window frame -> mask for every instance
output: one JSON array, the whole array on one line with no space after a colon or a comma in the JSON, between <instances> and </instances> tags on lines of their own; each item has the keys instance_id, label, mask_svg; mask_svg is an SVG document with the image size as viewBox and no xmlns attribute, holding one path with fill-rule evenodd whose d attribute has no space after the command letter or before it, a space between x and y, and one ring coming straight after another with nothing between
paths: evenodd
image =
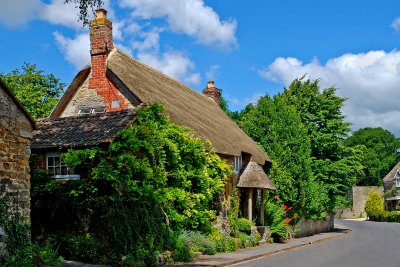
<instances>
[{"instance_id":1,"label":"window frame","mask_svg":"<svg viewBox=\"0 0 400 267\"><path fill-rule=\"evenodd\" d=\"M234 156L234 166L233 170L236 174L240 172L243 166L243 161L241 153L240 156Z\"/></svg>"},{"instance_id":2,"label":"window frame","mask_svg":"<svg viewBox=\"0 0 400 267\"><path fill-rule=\"evenodd\" d=\"M93 114L104 113L106 112L106 106L82 106L78 107L78 115L81 116ZM82 112L83 110L87 110L86 112Z\"/></svg>"},{"instance_id":3,"label":"window frame","mask_svg":"<svg viewBox=\"0 0 400 267\"><path fill-rule=\"evenodd\" d=\"M73 168L70 168L65 164L61 161L62 156L62 152L48 152L50 153L46 153L46 170L50 171L52 167L53 170L50 172L52 173L51 177L55 178L57 180L80 180L80 175L75 173ZM67 174L61 174L62 172L62 168L66 168L66 170ZM51 166L49 163L49 158L53 158L53 163ZM56 169L58 168L60 174L56 174ZM58 164L56 164L56 158L60 158L58 160Z\"/></svg>"}]
</instances>

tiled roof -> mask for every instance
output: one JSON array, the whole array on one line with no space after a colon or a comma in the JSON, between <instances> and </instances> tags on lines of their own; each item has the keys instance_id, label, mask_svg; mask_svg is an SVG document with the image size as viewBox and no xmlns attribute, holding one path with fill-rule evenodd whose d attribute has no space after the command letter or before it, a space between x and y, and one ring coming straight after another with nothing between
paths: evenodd
<instances>
[{"instance_id":1,"label":"tiled roof","mask_svg":"<svg viewBox=\"0 0 400 267\"><path fill-rule=\"evenodd\" d=\"M33 141L32 139L31 149L34 150L57 148L57 149L68 148L93 146L98 144L111 142L117 133L133 123L136 114L133 111L125 110L124 111L104 113L80 116L68 117L53 119L42 119L37 121Z\"/></svg>"}]
</instances>

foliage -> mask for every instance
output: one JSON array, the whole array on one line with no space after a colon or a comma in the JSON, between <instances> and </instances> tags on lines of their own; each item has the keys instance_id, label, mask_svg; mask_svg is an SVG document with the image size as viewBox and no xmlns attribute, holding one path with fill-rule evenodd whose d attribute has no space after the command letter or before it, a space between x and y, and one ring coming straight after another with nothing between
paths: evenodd
<instances>
[{"instance_id":1,"label":"foliage","mask_svg":"<svg viewBox=\"0 0 400 267\"><path fill-rule=\"evenodd\" d=\"M91 10L94 14L95 9L101 8L100 7L104 4L103 0L64 0L64 3L75 3L77 8L79 9L79 21L82 21L83 25L84 26L88 24L89 23L88 19L89 15L88 10Z\"/></svg>"},{"instance_id":2,"label":"foliage","mask_svg":"<svg viewBox=\"0 0 400 267\"><path fill-rule=\"evenodd\" d=\"M346 196L338 196L336 199L336 204L335 208L338 209L340 209L351 208L353 204L352 201L352 200L349 195L344 195Z\"/></svg>"},{"instance_id":3,"label":"foliage","mask_svg":"<svg viewBox=\"0 0 400 267\"><path fill-rule=\"evenodd\" d=\"M326 210L333 210L336 196L345 195L349 187L353 186L357 177L359 177L363 170L361 155L362 151L357 147L349 149L344 146L343 141L350 130L349 126L350 124L344 121L344 116L341 110L346 99L336 95L336 88L333 87L320 90L319 80L304 80L304 77L293 81L288 88L285 88L282 97L286 99L287 103L295 108L300 116L303 124L306 127L310 141L312 161L311 168L317 180L323 183L328 192L330 203Z\"/></svg>"},{"instance_id":4,"label":"foliage","mask_svg":"<svg viewBox=\"0 0 400 267\"><path fill-rule=\"evenodd\" d=\"M393 197L397 195L397 189L396 185L393 185L391 189L385 192L384 193L384 198L386 198Z\"/></svg>"},{"instance_id":5,"label":"foliage","mask_svg":"<svg viewBox=\"0 0 400 267\"><path fill-rule=\"evenodd\" d=\"M24 63L20 69L16 69L7 74L0 73L0 77L8 86L16 96L16 97L31 115L35 118L40 118L47 117L57 103L63 91L64 84L52 74L44 74L43 70L38 70L35 64Z\"/></svg>"},{"instance_id":6,"label":"foliage","mask_svg":"<svg viewBox=\"0 0 400 267\"><path fill-rule=\"evenodd\" d=\"M12 255L16 254L18 250L24 249L28 247L31 243L30 232L30 228L28 224L23 223L16 217L14 217L6 222L4 225L4 230L7 237L6 240L6 247L8 252Z\"/></svg>"},{"instance_id":7,"label":"foliage","mask_svg":"<svg viewBox=\"0 0 400 267\"><path fill-rule=\"evenodd\" d=\"M300 194L300 184L312 178L311 168L310 143L306 129L302 124L299 116L294 108L286 104L280 96L272 98L265 96L258 100L257 106L247 112L241 119L240 126L257 142L262 146L273 162L273 166L270 175L270 177L277 187L277 193L285 203L296 206L297 208L301 209L300 205L302 196Z\"/></svg>"},{"instance_id":8,"label":"foliage","mask_svg":"<svg viewBox=\"0 0 400 267\"><path fill-rule=\"evenodd\" d=\"M384 211L384 204L382 198L376 191L372 190L371 190L368 196L365 206L365 210L367 214L369 217L373 217L378 213L382 211Z\"/></svg>"},{"instance_id":9,"label":"foliage","mask_svg":"<svg viewBox=\"0 0 400 267\"><path fill-rule=\"evenodd\" d=\"M88 170L90 178L64 184L50 180L41 174L32 178L36 180L32 189L32 222L36 228L44 230L34 234L51 233L58 235L61 242L66 232L74 236L72 244L76 242L85 247L90 247L86 242L98 241L107 255L103 257L106 262L116 264L130 260L147 265L157 264L159 256L164 251L175 251L174 236L181 231L197 231L206 234L211 231L212 221L216 218L217 200L222 193L224 181L231 170L202 139L197 138L192 130L171 123L168 117L162 115L163 109L161 105L155 104L139 110L135 123L118 134L110 146L81 150L72 150L65 154L64 160L69 166ZM60 224L48 224L49 216ZM89 256L94 258L97 252L88 251ZM89 235L89 240L76 238ZM47 207L46 214L42 214L43 207ZM183 254L176 258L186 258Z\"/></svg>"},{"instance_id":10,"label":"foliage","mask_svg":"<svg viewBox=\"0 0 400 267\"><path fill-rule=\"evenodd\" d=\"M251 221L245 218L239 218L236 224L239 231L245 233L249 235L251 233L252 223Z\"/></svg>"},{"instance_id":11,"label":"foliage","mask_svg":"<svg viewBox=\"0 0 400 267\"><path fill-rule=\"evenodd\" d=\"M5 238L0 241L5 243L7 252L6 258L0 258L0 265L8 267L20 267L43 266L56 267L61 266L62 258L57 256L56 252L52 249L51 245L47 241L44 245L34 244L31 242L30 225L22 222L19 217L20 216L11 213L6 197L0 197L0 219L0 225L4 230L5 234Z\"/></svg>"},{"instance_id":12,"label":"foliage","mask_svg":"<svg viewBox=\"0 0 400 267\"><path fill-rule=\"evenodd\" d=\"M70 260L80 260L86 263L95 263L99 259L102 254L102 250L100 242L95 238L88 234L84 235L79 235L76 234L72 235L68 235L65 237L61 247L64 252L65 257Z\"/></svg>"},{"instance_id":13,"label":"foliage","mask_svg":"<svg viewBox=\"0 0 400 267\"><path fill-rule=\"evenodd\" d=\"M364 128L356 131L343 142L347 147L364 146L365 148L362 158L363 165L365 166L364 171L364 175L358 179L357 184L363 186L373 186L382 185L382 179L400 159L400 155L397 150L400 148L400 141L390 131L380 128Z\"/></svg>"},{"instance_id":14,"label":"foliage","mask_svg":"<svg viewBox=\"0 0 400 267\"><path fill-rule=\"evenodd\" d=\"M277 195L274 199L270 199L266 202L265 207L265 218L267 218L266 224L270 226L272 239L276 242L281 242L286 240L289 236L289 225L292 220L297 218L297 214L291 214L290 218L288 213L290 213L291 209L285 205L281 205L282 202Z\"/></svg>"},{"instance_id":15,"label":"foliage","mask_svg":"<svg viewBox=\"0 0 400 267\"><path fill-rule=\"evenodd\" d=\"M61 266L62 258L57 256L55 252L48 243L44 246L40 246L37 244L31 244L23 248L18 249L15 253L7 258L4 264L5 267L27 267L38 266L57 267Z\"/></svg>"}]
</instances>

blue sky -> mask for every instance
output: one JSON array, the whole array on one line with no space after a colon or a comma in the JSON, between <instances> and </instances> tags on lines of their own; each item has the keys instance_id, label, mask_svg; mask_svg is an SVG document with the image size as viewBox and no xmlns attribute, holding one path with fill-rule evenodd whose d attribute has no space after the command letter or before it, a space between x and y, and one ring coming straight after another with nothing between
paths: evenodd
<instances>
[{"instance_id":1,"label":"blue sky","mask_svg":"<svg viewBox=\"0 0 400 267\"><path fill-rule=\"evenodd\" d=\"M338 95L349 98L343 111L355 129L362 127L384 127L400 135L399 123L400 107L397 103L400 98L400 54L397 50L400 44L400 1L344 0L254 0L250 1L236 0L115 0L106 2L105 6L114 25L114 42L136 58L180 80L199 91L206 85L207 80L213 79L223 92L232 110L238 110L261 95L277 93L294 78L306 74L311 78L321 78L321 86L338 86ZM77 11L73 5L63 5L64 0L3 0L0 12L0 71L7 72L22 65L24 61L36 64L47 73L53 73L68 85L78 69L89 62L87 27L83 29L77 19Z\"/></svg>"}]
</instances>

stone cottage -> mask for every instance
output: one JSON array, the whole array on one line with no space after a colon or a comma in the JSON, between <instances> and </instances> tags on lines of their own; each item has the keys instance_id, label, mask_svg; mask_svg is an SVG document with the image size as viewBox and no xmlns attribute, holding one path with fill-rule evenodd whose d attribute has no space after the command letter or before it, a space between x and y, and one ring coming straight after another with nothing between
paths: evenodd
<instances>
[{"instance_id":1,"label":"stone cottage","mask_svg":"<svg viewBox=\"0 0 400 267\"><path fill-rule=\"evenodd\" d=\"M64 142L62 138L54 137L54 143L48 144L43 134L49 131L56 134L64 134L62 128L52 130L51 125L55 127L68 122L70 126L82 116L89 118L103 114L131 110L142 104L147 104L156 102L164 104L166 112L174 123L190 127L195 130L199 137L210 140L217 153L231 165L235 174L227 181L225 197L227 201L231 195L234 185L238 185L243 199L242 214L248 218L261 217L261 213L255 217L255 204L261 202L255 200L262 196L262 190L275 188L263 170L270 160L263 150L232 121L220 107L220 92L211 80L202 94L190 88L184 84L140 62L113 46L112 23L108 20L104 9L98 9L96 13L96 18L90 22L90 44L91 64L79 72L53 111L48 120L38 123L38 130L33 145L34 152L41 158L44 166L49 169L60 170L63 174L55 173L55 178L63 178L56 175L72 175L63 170L60 161L60 153L71 145ZM80 135L81 139L75 140L74 146L85 146L86 135ZM82 128L78 128L76 132L80 132ZM241 178L242 172L246 175Z\"/></svg>"},{"instance_id":2,"label":"stone cottage","mask_svg":"<svg viewBox=\"0 0 400 267\"><path fill-rule=\"evenodd\" d=\"M24 109L4 82L0 80L0 197L4 197L8 200L11 211L15 214L19 215L22 220L26 222L30 222L30 179L29 170L30 144L32 137L32 132L35 127L34 121L25 109Z\"/></svg>"},{"instance_id":3,"label":"stone cottage","mask_svg":"<svg viewBox=\"0 0 400 267\"><path fill-rule=\"evenodd\" d=\"M385 199L385 200L391 209L395 209L399 206L400 202L400 162L395 165L383 179L384 188L384 192L387 192L395 188L394 196L389 197Z\"/></svg>"}]
</instances>

